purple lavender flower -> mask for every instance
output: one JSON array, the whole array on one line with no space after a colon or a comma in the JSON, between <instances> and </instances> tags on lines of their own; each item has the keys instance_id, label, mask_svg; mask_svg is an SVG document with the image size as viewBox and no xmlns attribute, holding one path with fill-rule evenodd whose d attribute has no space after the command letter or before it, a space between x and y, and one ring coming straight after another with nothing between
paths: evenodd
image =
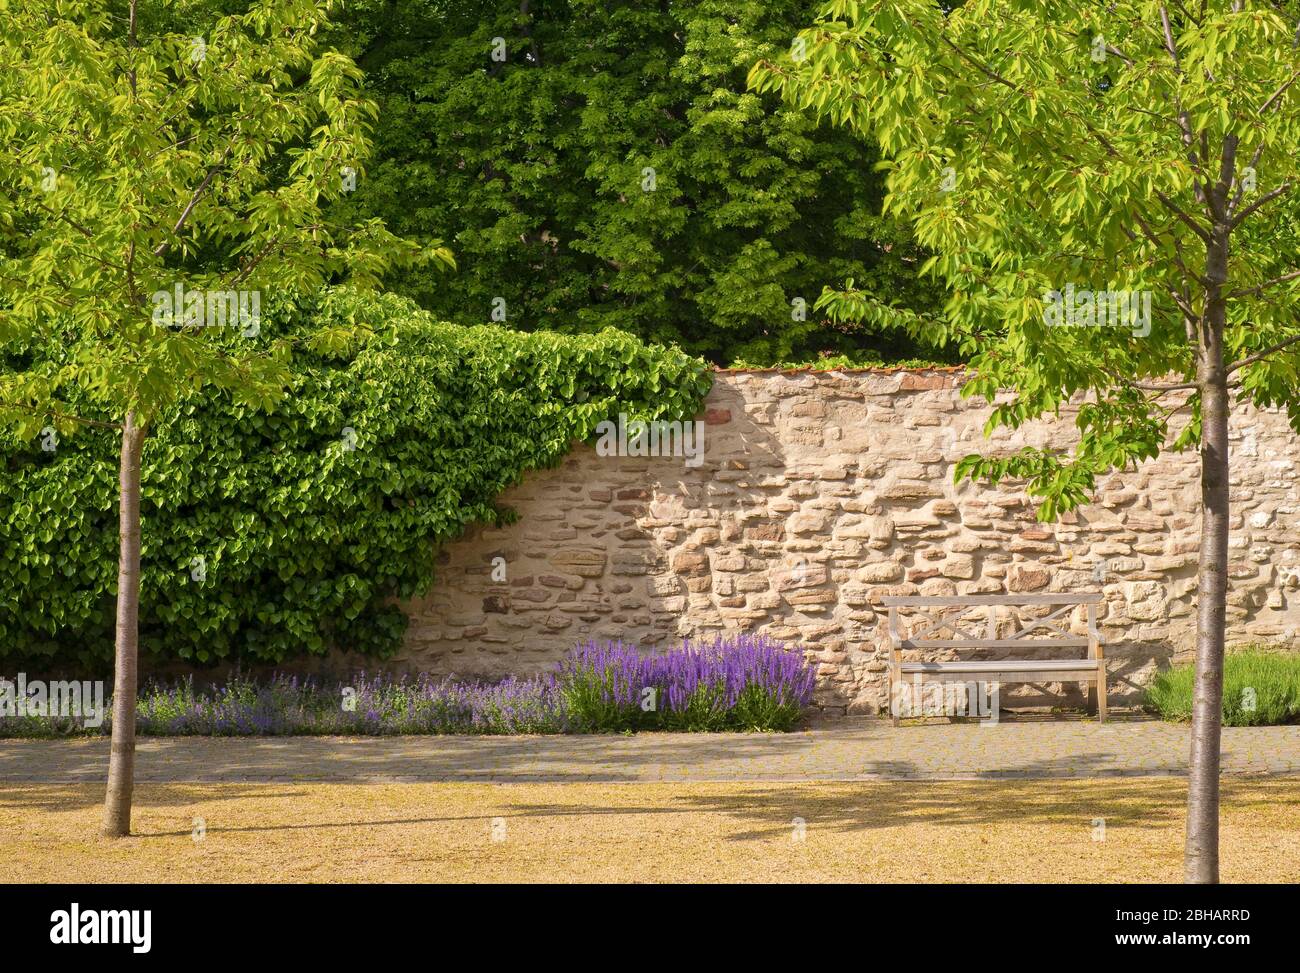
<instances>
[{"instance_id":1,"label":"purple lavender flower","mask_svg":"<svg viewBox=\"0 0 1300 973\"><path fill-rule=\"evenodd\" d=\"M496 682L438 679L425 672L414 677L359 673L344 684L355 691L356 709L345 712L340 704L342 685L324 685L310 677L276 675L260 683L234 672L224 684L197 691L189 678L169 684L151 683L143 687L137 704L137 726L143 735L383 734L616 732L641 729L698 730L790 729L811 701L816 674L798 649L788 649L766 637L743 634L701 643L687 643L659 656L625 642L589 642L578 646L549 673L529 678L512 677ZM111 732L111 719L99 731Z\"/></svg>"}]
</instances>

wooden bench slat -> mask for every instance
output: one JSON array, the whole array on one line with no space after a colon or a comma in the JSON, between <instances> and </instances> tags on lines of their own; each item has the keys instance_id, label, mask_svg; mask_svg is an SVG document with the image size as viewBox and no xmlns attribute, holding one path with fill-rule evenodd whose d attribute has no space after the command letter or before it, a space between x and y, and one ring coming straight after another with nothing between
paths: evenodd
<instances>
[{"instance_id":1,"label":"wooden bench slat","mask_svg":"<svg viewBox=\"0 0 1300 973\"><path fill-rule=\"evenodd\" d=\"M900 672L922 672L920 673L951 671L982 672L994 672L1004 670L1047 672L1097 669L1099 660L1077 659L1066 660L1043 660L1027 661L1023 660L922 662L904 662L900 664Z\"/></svg>"},{"instance_id":2,"label":"wooden bench slat","mask_svg":"<svg viewBox=\"0 0 1300 973\"><path fill-rule=\"evenodd\" d=\"M895 727L899 724L896 689L908 683L967 683L978 680L1034 684L1076 682L1095 688L1098 717L1104 723L1107 714L1106 699L1107 676L1102 641L1097 631L1098 606L1105 602L1102 592L1007 594L956 596L884 596L879 600L888 610L888 628L891 645L890 676L890 706ZM1001 649L1048 648L1087 648L1087 658L1047 659L1014 659L930 662L904 662L903 650ZM1043 618L1016 619L1018 629L1008 637L996 638L1001 609L1019 609L1031 606L1047 606L1052 610ZM1087 636L1070 632L1071 621L1066 616L1074 606L1086 606ZM923 621L911 625L910 633L918 637L905 638L900 630L900 609L913 608ZM976 624L967 617L974 608L986 608L985 639L962 627ZM963 609L945 618L946 608ZM934 637L946 629L951 633L949 638ZM1088 687L1089 698L1094 698L1093 689Z\"/></svg>"},{"instance_id":3,"label":"wooden bench slat","mask_svg":"<svg viewBox=\"0 0 1300 973\"><path fill-rule=\"evenodd\" d=\"M909 674L899 672L898 679L902 684L908 683L913 675L923 676L922 685L933 683L968 683L972 681L995 682L1006 684L1019 683L1039 684L1048 683L1102 683L1102 670L1095 668L1041 671L1012 669L979 672L948 670Z\"/></svg>"},{"instance_id":4,"label":"wooden bench slat","mask_svg":"<svg viewBox=\"0 0 1300 973\"><path fill-rule=\"evenodd\" d=\"M1051 604L1069 605L1100 604L1105 596L1098 592L1078 593L1003 595L943 596L882 596L881 603L886 606L937 607L986 606L1010 607Z\"/></svg>"},{"instance_id":5,"label":"wooden bench slat","mask_svg":"<svg viewBox=\"0 0 1300 973\"><path fill-rule=\"evenodd\" d=\"M916 640L904 639L899 642L900 647L906 649L939 648L1015 648L1030 647L1039 648L1062 647L1088 647L1089 639L1084 636L1072 636L1067 638L1041 639L927 639Z\"/></svg>"}]
</instances>

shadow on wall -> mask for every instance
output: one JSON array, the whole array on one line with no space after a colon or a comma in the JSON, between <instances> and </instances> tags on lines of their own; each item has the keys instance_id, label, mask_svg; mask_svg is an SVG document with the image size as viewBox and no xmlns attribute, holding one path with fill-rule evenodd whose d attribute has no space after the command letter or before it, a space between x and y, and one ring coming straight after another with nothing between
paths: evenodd
<instances>
[{"instance_id":1,"label":"shadow on wall","mask_svg":"<svg viewBox=\"0 0 1300 973\"><path fill-rule=\"evenodd\" d=\"M637 446L619 436L614 452L579 444L559 468L535 472L501 499L520 513L520 522L503 529L478 528L439 554L439 577L431 594L408 605L411 623L404 651L394 665L413 670L489 678L545 672L579 641L620 640L663 650L687 638L709 640L726 631L787 629L784 637L796 642L797 630L783 620L799 611L775 592L768 561L788 542L781 499L787 487L784 445L737 391L717 387L687 438L702 436L702 460L674 454L675 435L646 444L649 451L667 455L636 456ZM834 592L826 591L823 604L834 601Z\"/></svg>"}]
</instances>

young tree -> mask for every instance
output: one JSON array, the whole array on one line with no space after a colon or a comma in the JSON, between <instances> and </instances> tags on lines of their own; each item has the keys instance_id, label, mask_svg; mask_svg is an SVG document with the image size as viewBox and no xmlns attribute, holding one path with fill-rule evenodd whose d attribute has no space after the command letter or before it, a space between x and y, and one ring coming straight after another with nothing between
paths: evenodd
<instances>
[{"instance_id":1,"label":"young tree","mask_svg":"<svg viewBox=\"0 0 1300 973\"><path fill-rule=\"evenodd\" d=\"M211 385L250 407L270 407L291 375L290 347L259 340L261 295L311 287L342 275L369 286L392 264L428 258L451 264L446 250L399 241L377 220L346 228L329 223L322 208L353 185L366 154L375 109L359 93L360 72L350 60L317 44L333 0L262 0L192 36L162 27L174 4L161 0L147 17L135 0L0 0L0 125L9 158L0 178L0 345L20 364L24 348L60 349L59 355L26 356L30 366L0 373L0 418L32 436L45 429L48 442L85 424L120 430L119 557L112 747L102 832L110 837L129 834L133 771L141 546L140 493L142 455L149 431L194 390ZM313 336L323 344L347 340L337 328Z\"/></svg>"},{"instance_id":2,"label":"young tree","mask_svg":"<svg viewBox=\"0 0 1300 973\"><path fill-rule=\"evenodd\" d=\"M953 292L947 308L949 334L975 351L969 392L992 398L1002 388L1015 389L1014 401L994 407L989 427L1014 426L1078 400L1078 442L1071 450L1031 449L999 458L966 457L958 476L1026 478L1044 519L1085 502L1099 475L1173 449L1200 448L1202 528L1197 605L1196 677L1185 859L1186 880L1210 883L1218 878L1218 787L1228 554L1230 397L1283 408L1300 431L1300 334L1295 191L1300 140L1295 83L1300 77L1300 38L1292 5L1218 0L1190 5L1130 0L1086 3L1045 0L976 0L950 10L932 0L835 0L824 7L816 26L799 33L787 58L754 66L750 83L875 138L888 156L889 209L906 217L935 256L926 264ZM854 319L873 312L865 296L849 288L821 298L834 314Z\"/></svg>"}]
</instances>

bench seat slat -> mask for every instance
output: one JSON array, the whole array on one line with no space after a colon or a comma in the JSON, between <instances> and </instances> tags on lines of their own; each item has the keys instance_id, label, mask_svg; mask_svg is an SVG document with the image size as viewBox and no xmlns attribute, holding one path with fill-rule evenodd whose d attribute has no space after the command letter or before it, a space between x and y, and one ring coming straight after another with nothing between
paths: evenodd
<instances>
[{"instance_id":1,"label":"bench seat slat","mask_svg":"<svg viewBox=\"0 0 1300 973\"><path fill-rule=\"evenodd\" d=\"M1089 643L1088 637L1076 636L1047 639L1030 639L1026 638L1010 639L903 639L899 644L902 649L941 648L1016 648L1087 647Z\"/></svg>"},{"instance_id":2,"label":"bench seat slat","mask_svg":"<svg viewBox=\"0 0 1300 973\"><path fill-rule=\"evenodd\" d=\"M1076 659L1056 660L949 661L943 662L902 662L899 667L900 671L905 673L974 672L1024 671L1033 672L1050 672L1096 670L1102 660Z\"/></svg>"},{"instance_id":3,"label":"bench seat slat","mask_svg":"<svg viewBox=\"0 0 1300 973\"><path fill-rule=\"evenodd\" d=\"M995 682L1002 684L1028 683L1033 684L1058 683L1100 683L1101 678L1100 669L1080 669L1048 672L1037 672L1018 670L998 670L993 672L977 673L954 671L923 673L923 684L940 683L968 683L972 681ZM900 674L899 678L904 684L917 677L918 674Z\"/></svg>"}]
</instances>

